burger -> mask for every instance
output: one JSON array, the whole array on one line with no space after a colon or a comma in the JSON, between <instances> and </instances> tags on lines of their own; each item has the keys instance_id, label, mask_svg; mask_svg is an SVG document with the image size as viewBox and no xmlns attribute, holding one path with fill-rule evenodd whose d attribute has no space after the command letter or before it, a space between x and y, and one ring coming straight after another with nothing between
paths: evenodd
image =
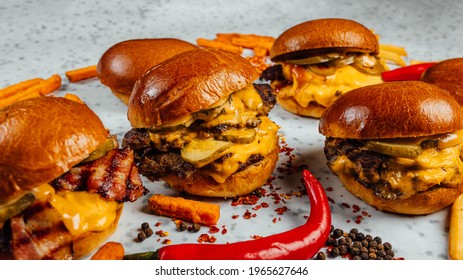
<instances>
[{"instance_id":1,"label":"burger","mask_svg":"<svg viewBox=\"0 0 463 280\"><path fill-rule=\"evenodd\" d=\"M214 49L200 48L179 54L150 69L136 83L128 105L128 118L133 128L126 133L122 145L135 151L135 156L140 173L153 181L162 180L178 191L200 196L228 198L243 195L251 192L265 184L277 163L279 150L278 126L267 117L276 102L273 92L268 84L257 84L253 83L258 77L258 72L245 58L229 52Z\"/></svg>"},{"instance_id":2,"label":"burger","mask_svg":"<svg viewBox=\"0 0 463 280\"><path fill-rule=\"evenodd\" d=\"M419 81L407 81L405 82L392 82L358 88L343 94L328 107L320 119L319 126L320 133L326 136L324 152L326 156L328 166L339 178L346 189L367 203L382 211L413 215L429 214L440 210L451 204L463 190L463 172L462 151L463 123L462 112L458 103L447 93L436 86Z\"/></svg>"},{"instance_id":3,"label":"burger","mask_svg":"<svg viewBox=\"0 0 463 280\"><path fill-rule=\"evenodd\" d=\"M97 65L97 75L101 83L109 87L114 95L127 104L134 85L137 79L141 77L147 70L165 60L181 52L197 48L197 46L182 40L171 38L151 38L149 39L137 39L120 42L109 48L101 57Z\"/></svg>"},{"instance_id":4,"label":"burger","mask_svg":"<svg viewBox=\"0 0 463 280\"><path fill-rule=\"evenodd\" d=\"M118 148L116 138L109 134L96 114L83 104L63 98L55 97L41 97L23 100L0 110L0 148L3 152L0 161L0 259L78 259L84 257L104 242L115 230L125 202L135 200L146 193L134 162L133 151Z\"/></svg>"},{"instance_id":5,"label":"burger","mask_svg":"<svg viewBox=\"0 0 463 280\"><path fill-rule=\"evenodd\" d=\"M463 105L463 58L455 58L441 61L427 69L423 74L421 78L422 81L435 85L446 91L454 97L460 105Z\"/></svg>"},{"instance_id":6,"label":"burger","mask_svg":"<svg viewBox=\"0 0 463 280\"><path fill-rule=\"evenodd\" d=\"M380 75L384 70L384 66L378 57L379 45L377 38L369 29L357 22L347 19L325 18L304 22L288 29L276 38L270 52L270 58L275 64L263 71L261 78L270 82L277 97L277 101L285 110L298 115L319 118L323 112L334 100L347 91L364 86L383 82Z\"/></svg>"}]
</instances>

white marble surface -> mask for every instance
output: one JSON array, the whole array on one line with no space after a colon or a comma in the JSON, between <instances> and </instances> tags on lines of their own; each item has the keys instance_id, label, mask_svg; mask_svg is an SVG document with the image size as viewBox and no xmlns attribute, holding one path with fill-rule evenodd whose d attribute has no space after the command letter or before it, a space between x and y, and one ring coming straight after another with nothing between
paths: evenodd
<instances>
[{"instance_id":1,"label":"white marble surface","mask_svg":"<svg viewBox=\"0 0 463 280\"><path fill-rule=\"evenodd\" d=\"M276 36L291 26L307 20L325 17L339 17L357 20L381 35L381 43L393 44L406 47L410 59L429 61L462 56L463 47L463 2L457 0L423 1L391 0L352 1L310 1L306 0L290 1L225 1L149 1L145 0L117 1L101 1L83 0L67 1L45 0L1 0L0 8L0 88L33 77L47 77L57 72L63 76L63 87L56 95L71 92L77 94L94 110L98 113L106 126L121 139L130 126L126 118L126 107L95 79L73 84L68 83L63 75L66 70L96 64L102 53L115 43L128 39L158 37L174 37L193 42L199 37L214 38L216 33L237 32ZM393 245L397 257L408 259L447 259L448 209L427 216L411 217L378 212L346 192L327 168L322 150L324 138L319 134L317 120L296 117L284 111L277 106L270 116L282 127L280 131L290 147L294 148L295 164L306 164L328 189L327 193L332 200L333 224L345 230L355 227L374 236L378 235ZM266 235L286 230L303 223L309 207L307 197L286 199L286 204L275 205L269 196L259 202L267 201L270 205L268 209L253 210L251 206L232 207L229 201L212 200L222 205L218 227L228 229L226 234L214 233L218 243L250 239L251 235ZM171 239L172 243L195 242L200 233L207 233L208 229L203 227L199 233L177 232L169 219L145 213L146 198L126 207L118 230L110 239L123 242L128 253L158 249L165 238ZM154 236L141 243L133 242L142 221L148 221L154 230L168 231L170 236L162 238ZM300 190L299 173L276 180L274 184L279 187L278 194ZM356 215L352 208L343 207L343 203L360 206L361 210L368 212L359 225L354 222ZM176 194L163 184L146 182L152 194L156 192ZM248 220L243 219L242 214L247 209L258 216ZM290 210L281 216L273 210L286 205ZM280 164L289 159L282 154ZM157 221L163 224L158 228L153 226ZM277 176L284 175L276 170L273 174ZM241 215L236 219L232 219L232 215ZM282 221L271 222L276 217Z\"/></svg>"}]
</instances>

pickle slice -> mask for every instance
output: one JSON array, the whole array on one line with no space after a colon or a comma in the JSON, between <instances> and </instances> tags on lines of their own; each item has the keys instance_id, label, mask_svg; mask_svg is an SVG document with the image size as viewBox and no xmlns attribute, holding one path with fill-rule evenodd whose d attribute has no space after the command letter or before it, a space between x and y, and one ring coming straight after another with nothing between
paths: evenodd
<instances>
[{"instance_id":1,"label":"pickle slice","mask_svg":"<svg viewBox=\"0 0 463 280\"><path fill-rule=\"evenodd\" d=\"M286 61L286 63L291 64L302 65L306 65L322 63L330 61L338 58L341 56L337 53L330 53L328 54L320 55L316 56L298 59L291 59Z\"/></svg>"},{"instance_id":2,"label":"pickle slice","mask_svg":"<svg viewBox=\"0 0 463 280\"><path fill-rule=\"evenodd\" d=\"M27 194L26 194L16 201L12 203L5 206L1 206L0 209L0 226L6 221L20 213L30 206L35 200L35 198L33 194L29 193Z\"/></svg>"},{"instance_id":3,"label":"pickle slice","mask_svg":"<svg viewBox=\"0 0 463 280\"><path fill-rule=\"evenodd\" d=\"M215 140L211 138L206 139L193 139L188 145L184 146L181 150L181 155L184 160L194 165L199 168L217 159L223 155L225 151L233 145L231 142L225 141Z\"/></svg>"},{"instance_id":4,"label":"pickle slice","mask_svg":"<svg viewBox=\"0 0 463 280\"><path fill-rule=\"evenodd\" d=\"M97 149L90 153L90 155L82 161L83 163L93 161L101 157L102 157L109 151L116 148L118 145L116 139L112 137L108 137L105 142L97 148Z\"/></svg>"},{"instance_id":5,"label":"pickle slice","mask_svg":"<svg viewBox=\"0 0 463 280\"><path fill-rule=\"evenodd\" d=\"M256 137L256 131L253 129L230 129L223 132L219 135L219 137L225 140L235 143L241 144L245 144L250 143L254 141Z\"/></svg>"},{"instance_id":6,"label":"pickle slice","mask_svg":"<svg viewBox=\"0 0 463 280\"><path fill-rule=\"evenodd\" d=\"M380 141L375 141L371 140L366 143L365 147L370 150L380 153L396 157L401 157L412 158L416 157L420 155L422 151L421 145L419 144L396 143Z\"/></svg>"},{"instance_id":7,"label":"pickle slice","mask_svg":"<svg viewBox=\"0 0 463 280\"><path fill-rule=\"evenodd\" d=\"M314 73L318 75L325 76L329 76L335 74L337 68L329 65L325 63L326 64L322 64L310 65L306 66L306 70L307 69Z\"/></svg>"}]
</instances>

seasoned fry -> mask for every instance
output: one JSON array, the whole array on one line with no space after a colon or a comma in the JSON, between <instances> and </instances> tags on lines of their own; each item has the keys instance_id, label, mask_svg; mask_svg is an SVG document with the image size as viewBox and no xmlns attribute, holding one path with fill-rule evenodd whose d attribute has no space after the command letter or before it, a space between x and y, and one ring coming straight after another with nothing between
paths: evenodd
<instances>
[{"instance_id":1,"label":"seasoned fry","mask_svg":"<svg viewBox=\"0 0 463 280\"><path fill-rule=\"evenodd\" d=\"M18 92L6 98L0 100L0 108L7 106L16 102L24 99L46 95L60 88L61 86L61 78L58 74L54 74L49 79L43 80L36 84L24 90Z\"/></svg>"},{"instance_id":2,"label":"seasoned fry","mask_svg":"<svg viewBox=\"0 0 463 280\"><path fill-rule=\"evenodd\" d=\"M64 96L64 98L78 102L82 104L84 104L84 103L77 95L70 93L66 93Z\"/></svg>"},{"instance_id":3,"label":"seasoned fry","mask_svg":"<svg viewBox=\"0 0 463 280\"><path fill-rule=\"evenodd\" d=\"M0 99L6 98L11 96L17 93L33 86L39 83L44 80L41 78L34 78L32 79L26 80L9 86L2 89L0 89Z\"/></svg>"},{"instance_id":4,"label":"seasoned fry","mask_svg":"<svg viewBox=\"0 0 463 280\"><path fill-rule=\"evenodd\" d=\"M240 37L233 38L232 37L231 42L233 45L240 46L244 48L252 49L256 47L260 47L269 50L272 46L273 42L273 38L269 39L264 39L261 37L255 35L253 36L250 35L245 37L244 36Z\"/></svg>"},{"instance_id":5,"label":"seasoned fry","mask_svg":"<svg viewBox=\"0 0 463 280\"><path fill-rule=\"evenodd\" d=\"M215 204L186 199L179 197L173 197L160 194L155 194L149 198L148 204L148 208L156 214L159 215L166 216L182 220L210 226L211 225L216 225L220 215L220 206Z\"/></svg>"},{"instance_id":6,"label":"seasoned fry","mask_svg":"<svg viewBox=\"0 0 463 280\"><path fill-rule=\"evenodd\" d=\"M451 211L450 221L449 236L449 255L451 259L456 260L463 260L463 193L455 201L452 206Z\"/></svg>"},{"instance_id":7,"label":"seasoned fry","mask_svg":"<svg viewBox=\"0 0 463 280\"><path fill-rule=\"evenodd\" d=\"M265 57L269 51L270 50L265 48L261 47L258 46L253 48L254 56L259 57Z\"/></svg>"},{"instance_id":8,"label":"seasoned fry","mask_svg":"<svg viewBox=\"0 0 463 280\"><path fill-rule=\"evenodd\" d=\"M117 242L107 242L101 247L99 249L91 258L91 260L122 260L124 256L125 252L124 248L122 244Z\"/></svg>"},{"instance_id":9,"label":"seasoned fry","mask_svg":"<svg viewBox=\"0 0 463 280\"><path fill-rule=\"evenodd\" d=\"M93 78L97 76L97 67L96 65L92 65L92 66L66 71L65 74L67 78L70 82L76 82L91 78Z\"/></svg>"},{"instance_id":10,"label":"seasoned fry","mask_svg":"<svg viewBox=\"0 0 463 280\"><path fill-rule=\"evenodd\" d=\"M202 38L198 38L197 40L197 44L198 46L215 48L224 50L232 52L241 55L243 51L242 47L232 45L224 42L213 40L206 39Z\"/></svg>"}]
</instances>

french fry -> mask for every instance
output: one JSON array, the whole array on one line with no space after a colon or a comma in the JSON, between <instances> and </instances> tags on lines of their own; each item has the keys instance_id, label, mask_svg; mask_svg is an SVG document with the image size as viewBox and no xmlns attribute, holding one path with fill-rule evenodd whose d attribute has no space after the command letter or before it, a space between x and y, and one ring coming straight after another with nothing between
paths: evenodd
<instances>
[{"instance_id":1,"label":"french fry","mask_svg":"<svg viewBox=\"0 0 463 280\"><path fill-rule=\"evenodd\" d=\"M405 66L407 65L405 61L402 57L402 56L394 52L392 52L384 50L380 50L379 54L378 55L379 57L384 59L389 62L389 61L394 63L400 66Z\"/></svg>"},{"instance_id":2,"label":"french fry","mask_svg":"<svg viewBox=\"0 0 463 280\"><path fill-rule=\"evenodd\" d=\"M67 99L72 100L78 102L82 104L84 104L84 103L77 95L70 93L66 93L63 97Z\"/></svg>"},{"instance_id":3,"label":"french fry","mask_svg":"<svg viewBox=\"0 0 463 280\"><path fill-rule=\"evenodd\" d=\"M70 82L76 82L91 78L93 78L97 76L97 67L96 65L92 65L87 67L70 70L65 72L65 74L67 78Z\"/></svg>"},{"instance_id":4,"label":"french fry","mask_svg":"<svg viewBox=\"0 0 463 280\"><path fill-rule=\"evenodd\" d=\"M17 93L33 86L39 83L44 80L41 78L34 78L32 79L26 80L9 86L2 89L0 89L0 99L3 99L11 96Z\"/></svg>"},{"instance_id":5,"label":"french fry","mask_svg":"<svg viewBox=\"0 0 463 280\"><path fill-rule=\"evenodd\" d=\"M242 35L244 36L236 37L231 39L231 43L234 45L244 47L242 48L252 49L256 47L260 47L269 50L272 46L274 39L270 37L271 38L255 35Z\"/></svg>"},{"instance_id":6,"label":"french fry","mask_svg":"<svg viewBox=\"0 0 463 280\"><path fill-rule=\"evenodd\" d=\"M259 57L265 57L269 51L270 50L262 47L257 46L253 48L253 50L254 56Z\"/></svg>"},{"instance_id":7,"label":"french fry","mask_svg":"<svg viewBox=\"0 0 463 280\"><path fill-rule=\"evenodd\" d=\"M381 52L382 51L386 51L395 53L401 56L408 56L408 55L404 47L396 46L397 45L384 44L380 44L380 54Z\"/></svg>"},{"instance_id":8,"label":"french fry","mask_svg":"<svg viewBox=\"0 0 463 280\"><path fill-rule=\"evenodd\" d=\"M91 258L91 260L122 260L124 256L125 252L124 248L122 244L117 242L108 242L101 246L98 250Z\"/></svg>"},{"instance_id":9,"label":"french fry","mask_svg":"<svg viewBox=\"0 0 463 280\"><path fill-rule=\"evenodd\" d=\"M161 194L155 194L148 199L148 208L155 214L174 218L195 223L197 223L209 226L216 225L220 215L220 206L215 204L204 202L186 199L179 197L166 196Z\"/></svg>"},{"instance_id":10,"label":"french fry","mask_svg":"<svg viewBox=\"0 0 463 280\"><path fill-rule=\"evenodd\" d=\"M225 50L228 51L241 55L243 51L242 47L232 45L225 42L223 42L215 40L211 40L202 38L198 38L197 40L197 44L198 46L207 47Z\"/></svg>"},{"instance_id":11,"label":"french fry","mask_svg":"<svg viewBox=\"0 0 463 280\"><path fill-rule=\"evenodd\" d=\"M43 80L36 84L24 90L18 92L6 98L0 100L0 108L2 108L21 100L39 96L46 95L53 92L61 87L61 78L58 74L54 74L46 80Z\"/></svg>"},{"instance_id":12,"label":"french fry","mask_svg":"<svg viewBox=\"0 0 463 280\"><path fill-rule=\"evenodd\" d=\"M451 208L450 220L449 235L449 257L454 260L463 260L463 194L461 194L454 202Z\"/></svg>"}]
</instances>

